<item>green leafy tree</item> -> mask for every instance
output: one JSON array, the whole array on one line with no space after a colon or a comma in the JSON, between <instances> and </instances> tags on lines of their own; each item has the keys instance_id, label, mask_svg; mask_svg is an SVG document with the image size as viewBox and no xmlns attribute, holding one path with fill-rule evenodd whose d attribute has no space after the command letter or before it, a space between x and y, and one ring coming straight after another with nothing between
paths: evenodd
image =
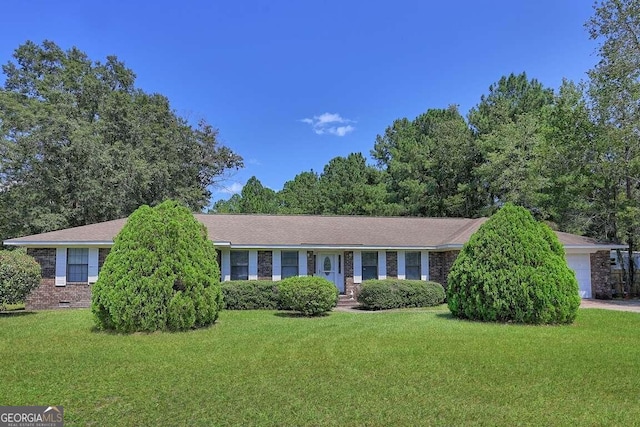
<instances>
[{"instance_id":1,"label":"green leafy tree","mask_svg":"<svg viewBox=\"0 0 640 427\"><path fill-rule=\"evenodd\" d=\"M293 180L285 182L283 188L278 194L281 204L281 212L287 214L322 214L324 204L320 188L320 177L312 170L307 172L303 172L295 176Z\"/></svg>"},{"instance_id":2,"label":"green leafy tree","mask_svg":"<svg viewBox=\"0 0 640 427\"><path fill-rule=\"evenodd\" d=\"M210 188L225 171L242 165L241 158L218 142L217 131L203 121L195 128L173 112L166 97L158 94L148 94L135 87L135 74L114 56L109 56L104 63L90 60L86 54L75 47L65 51L50 40L38 45L30 41L16 49L13 60L2 66L6 79L0 94L0 212L6 215L0 225L0 239L87 224L127 216L142 204L156 205L166 198L179 199L193 210L200 210L209 203Z\"/></svg>"},{"instance_id":3,"label":"green leafy tree","mask_svg":"<svg viewBox=\"0 0 640 427\"><path fill-rule=\"evenodd\" d=\"M0 310L4 310L7 304L14 304L23 302L29 293L39 286L41 278L41 268L34 258L28 255L24 249L0 251Z\"/></svg>"},{"instance_id":4,"label":"green leafy tree","mask_svg":"<svg viewBox=\"0 0 640 427\"><path fill-rule=\"evenodd\" d=\"M630 256L635 250L640 233L640 113L638 107L640 103L640 3L634 0L608 0L595 3L595 14L586 24L592 39L600 41L599 50L600 62L589 72L590 82L589 91L594 119L599 129L598 135L601 160L599 183L603 187L605 198L598 208L605 209L611 220L606 233L618 242L626 242ZM636 275L633 262L627 265L627 291L631 291Z\"/></svg>"},{"instance_id":5,"label":"green leafy tree","mask_svg":"<svg viewBox=\"0 0 640 427\"><path fill-rule=\"evenodd\" d=\"M361 153L352 153L345 157L335 157L325 166L319 180L320 193L322 202L322 213L327 214L350 215L388 215L393 213L394 207L387 203L387 193L382 173L374 168L366 164L366 160Z\"/></svg>"},{"instance_id":6,"label":"green leafy tree","mask_svg":"<svg viewBox=\"0 0 640 427\"><path fill-rule=\"evenodd\" d=\"M117 237L92 290L92 308L97 326L102 329L124 332L166 330L182 330L214 324L222 305L222 295L219 282L220 275L212 242L208 240L206 228L196 220L187 208L174 201L166 201L153 208L142 206L133 213Z\"/></svg>"},{"instance_id":7,"label":"green leafy tree","mask_svg":"<svg viewBox=\"0 0 640 427\"><path fill-rule=\"evenodd\" d=\"M527 210L509 203L504 206L474 233L465 245L454 263L448 276L447 300L449 308L454 316L473 320L542 324L571 323L575 319L580 303L577 280L574 273L567 265L563 248L554 232L546 225L536 221Z\"/></svg>"},{"instance_id":8,"label":"green leafy tree","mask_svg":"<svg viewBox=\"0 0 640 427\"><path fill-rule=\"evenodd\" d=\"M411 122L405 118L397 120L385 131L384 135L378 135L373 149L371 153L378 166L386 175L391 201L398 206L402 215L419 216L455 216L470 217L477 216L484 205L483 195L472 173L478 161L478 154L471 130L454 105L446 109L431 109Z\"/></svg>"}]
</instances>

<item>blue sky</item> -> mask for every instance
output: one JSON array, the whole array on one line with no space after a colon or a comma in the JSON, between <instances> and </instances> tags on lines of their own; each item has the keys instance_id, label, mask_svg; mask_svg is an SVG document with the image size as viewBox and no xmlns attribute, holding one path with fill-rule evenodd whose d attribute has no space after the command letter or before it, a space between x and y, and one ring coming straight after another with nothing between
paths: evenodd
<instances>
[{"instance_id":1,"label":"blue sky","mask_svg":"<svg viewBox=\"0 0 640 427\"><path fill-rule=\"evenodd\" d=\"M39 42L49 38L65 49L75 45L97 61L113 53L137 74L137 87L166 95L177 113L194 123L203 118L220 130L220 140L245 158L245 168L230 176L217 188L213 199L227 198L230 191L239 190L249 177L256 175L265 186L278 190L298 173L312 169L319 172L331 158L362 151L367 158L377 136L398 117L414 118L429 108L443 108L456 103L464 116L501 76L525 71L549 87L557 88L564 77L579 82L597 61L595 42L591 41L583 25L593 12L590 0L487 1L298 1L100 1L31 0L6 2L0 18L0 63L7 63L16 47L28 40Z\"/></svg>"}]
</instances>

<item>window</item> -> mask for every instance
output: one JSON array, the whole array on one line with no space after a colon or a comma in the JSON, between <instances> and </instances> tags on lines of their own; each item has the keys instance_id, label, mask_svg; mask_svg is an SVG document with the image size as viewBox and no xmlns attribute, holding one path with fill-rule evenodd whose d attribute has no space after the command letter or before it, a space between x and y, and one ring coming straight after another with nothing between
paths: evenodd
<instances>
[{"instance_id":1,"label":"window","mask_svg":"<svg viewBox=\"0 0 640 427\"><path fill-rule=\"evenodd\" d=\"M298 276L298 251L282 251L281 254L281 278L284 279L289 277L293 277Z\"/></svg>"},{"instance_id":2,"label":"window","mask_svg":"<svg viewBox=\"0 0 640 427\"><path fill-rule=\"evenodd\" d=\"M420 252L405 252L405 275L406 279L411 280L421 280L421 256Z\"/></svg>"},{"instance_id":3,"label":"window","mask_svg":"<svg viewBox=\"0 0 640 427\"><path fill-rule=\"evenodd\" d=\"M378 260L378 256L377 252L362 252L362 280L377 279L378 277L378 268L377 264Z\"/></svg>"},{"instance_id":4,"label":"window","mask_svg":"<svg viewBox=\"0 0 640 427\"><path fill-rule=\"evenodd\" d=\"M249 264L249 251L233 251L230 253L231 275L231 280L248 280Z\"/></svg>"},{"instance_id":5,"label":"window","mask_svg":"<svg viewBox=\"0 0 640 427\"><path fill-rule=\"evenodd\" d=\"M76 283L88 283L88 248L69 248L67 251L67 282Z\"/></svg>"}]
</instances>

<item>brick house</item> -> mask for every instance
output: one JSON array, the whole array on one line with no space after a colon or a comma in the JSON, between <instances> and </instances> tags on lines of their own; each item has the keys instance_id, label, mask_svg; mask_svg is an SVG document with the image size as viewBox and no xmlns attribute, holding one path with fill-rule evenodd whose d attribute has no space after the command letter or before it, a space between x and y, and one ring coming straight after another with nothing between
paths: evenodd
<instances>
[{"instance_id":1,"label":"brick house","mask_svg":"<svg viewBox=\"0 0 640 427\"><path fill-rule=\"evenodd\" d=\"M273 215L216 215L195 214L196 219L205 225L217 251L223 281L244 279L279 280L291 276L319 275L332 281L343 295L354 297L361 281L372 278L389 278L431 280L446 285L448 272L463 245L486 219L339 216ZM91 298L91 285L95 283L115 237L124 225L126 218L101 223L7 240L4 245L23 246L42 265L42 284L28 296L26 304L28 309L46 309L62 307L89 307ZM610 296L610 251L615 245L600 244L586 237L556 232L565 249L568 265L575 270L582 298Z\"/></svg>"}]
</instances>

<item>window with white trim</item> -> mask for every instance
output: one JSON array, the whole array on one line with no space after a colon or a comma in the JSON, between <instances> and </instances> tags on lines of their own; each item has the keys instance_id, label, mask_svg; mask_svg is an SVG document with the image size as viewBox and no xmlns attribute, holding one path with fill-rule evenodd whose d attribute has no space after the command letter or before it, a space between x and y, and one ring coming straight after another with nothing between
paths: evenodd
<instances>
[{"instance_id":1,"label":"window with white trim","mask_svg":"<svg viewBox=\"0 0 640 427\"><path fill-rule=\"evenodd\" d=\"M362 252L362 280L378 279L378 252Z\"/></svg>"},{"instance_id":2,"label":"window with white trim","mask_svg":"<svg viewBox=\"0 0 640 427\"><path fill-rule=\"evenodd\" d=\"M249 272L249 251L230 251L230 266L231 264L230 279L233 280L248 280Z\"/></svg>"},{"instance_id":3,"label":"window with white trim","mask_svg":"<svg viewBox=\"0 0 640 427\"><path fill-rule=\"evenodd\" d=\"M405 252L405 275L406 279L411 280L421 280L421 252Z\"/></svg>"},{"instance_id":4,"label":"window with white trim","mask_svg":"<svg viewBox=\"0 0 640 427\"><path fill-rule=\"evenodd\" d=\"M299 257L297 251L281 251L281 278L284 279L290 277L294 277L299 275L298 262Z\"/></svg>"},{"instance_id":5,"label":"window with white trim","mask_svg":"<svg viewBox=\"0 0 640 427\"><path fill-rule=\"evenodd\" d=\"M69 248L67 251L67 268L66 281L73 283L88 283L88 248Z\"/></svg>"}]
</instances>

